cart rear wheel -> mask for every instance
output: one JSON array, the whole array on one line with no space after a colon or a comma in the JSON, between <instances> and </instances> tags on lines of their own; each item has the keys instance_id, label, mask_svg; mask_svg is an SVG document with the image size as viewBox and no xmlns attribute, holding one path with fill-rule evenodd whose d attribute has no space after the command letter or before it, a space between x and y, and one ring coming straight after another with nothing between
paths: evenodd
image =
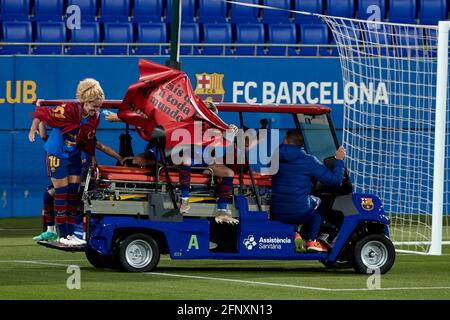
<instances>
[{"instance_id":1,"label":"cart rear wheel","mask_svg":"<svg viewBox=\"0 0 450 320\"><path fill-rule=\"evenodd\" d=\"M372 234L363 237L355 244L354 251L354 259L353 266L356 272L366 274L371 272L371 270L377 270L382 274L388 272L391 268L395 260L395 249L390 239L388 239L385 235L379 234Z\"/></svg>"},{"instance_id":2,"label":"cart rear wheel","mask_svg":"<svg viewBox=\"0 0 450 320\"><path fill-rule=\"evenodd\" d=\"M134 234L126 237L120 242L118 251L119 255L120 266L127 271L136 272L148 272L154 269L158 263L160 258L160 251L157 242L150 236L146 234Z\"/></svg>"}]
</instances>

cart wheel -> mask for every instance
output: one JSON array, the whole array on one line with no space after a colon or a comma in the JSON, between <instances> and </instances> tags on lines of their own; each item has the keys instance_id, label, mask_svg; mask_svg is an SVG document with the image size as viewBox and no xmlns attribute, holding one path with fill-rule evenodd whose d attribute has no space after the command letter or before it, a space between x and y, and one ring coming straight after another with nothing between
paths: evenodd
<instances>
[{"instance_id":1,"label":"cart wheel","mask_svg":"<svg viewBox=\"0 0 450 320\"><path fill-rule=\"evenodd\" d=\"M366 274L372 270L379 270L381 274L383 274L390 270L395 260L395 249L390 239L388 239L385 235L379 234L373 234L362 237L355 245L354 250L354 259L353 266L356 272Z\"/></svg>"},{"instance_id":2,"label":"cart wheel","mask_svg":"<svg viewBox=\"0 0 450 320\"><path fill-rule=\"evenodd\" d=\"M158 244L151 236L144 234L133 234L123 239L119 245L119 259L121 267L127 271L136 272L148 272L155 268L159 261L160 255Z\"/></svg>"},{"instance_id":3,"label":"cart wheel","mask_svg":"<svg viewBox=\"0 0 450 320\"><path fill-rule=\"evenodd\" d=\"M110 260L108 256L103 255L90 247L89 246L85 252L87 260L95 267L98 268L110 268L111 266Z\"/></svg>"}]
</instances>

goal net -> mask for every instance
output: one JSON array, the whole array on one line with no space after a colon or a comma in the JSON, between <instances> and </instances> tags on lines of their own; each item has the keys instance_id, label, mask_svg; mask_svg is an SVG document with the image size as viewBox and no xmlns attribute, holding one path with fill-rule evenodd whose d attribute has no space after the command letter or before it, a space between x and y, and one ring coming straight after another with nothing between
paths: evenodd
<instances>
[{"instance_id":1,"label":"goal net","mask_svg":"<svg viewBox=\"0 0 450 320\"><path fill-rule=\"evenodd\" d=\"M448 75L437 82L438 71L448 71L448 59L438 67L438 35L442 30L435 26L407 25L321 16L331 29L339 54L344 82L344 130L343 139L347 152L347 164L356 192L375 194L382 199L385 211L391 219L390 234L398 250L426 253L440 254L440 240L449 240L448 230L450 165L449 150L449 127L450 117L448 109ZM444 44L440 42L439 47L445 45L440 57L448 55L448 35ZM439 97L444 98L439 105ZM438 225L443 219L443 225Z\"/></svg>"}]
</instances>

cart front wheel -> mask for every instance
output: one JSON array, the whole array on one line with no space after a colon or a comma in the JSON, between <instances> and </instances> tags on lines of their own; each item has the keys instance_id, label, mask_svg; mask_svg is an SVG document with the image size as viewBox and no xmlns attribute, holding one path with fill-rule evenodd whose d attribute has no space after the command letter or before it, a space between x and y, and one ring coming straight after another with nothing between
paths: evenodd
<instances>
[{"instance_id":1,"label":"cart front wheel","mask_svg":"<svg viewBox=\"0 0 450 320\"><path fill-rule=\"evenodd\" d=\"M374 272L372 270L379 271L382 275L390 270L395 260L395 249L391 241L385 235L379 234L372 234L363 237L355 244L353 266L356 272L365 274Z\"/></svg>"}]
</instances>

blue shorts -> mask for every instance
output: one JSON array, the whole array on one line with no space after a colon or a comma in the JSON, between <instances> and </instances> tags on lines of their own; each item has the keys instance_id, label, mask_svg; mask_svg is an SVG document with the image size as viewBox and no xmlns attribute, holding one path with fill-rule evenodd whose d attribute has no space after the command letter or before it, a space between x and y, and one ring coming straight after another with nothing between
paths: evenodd
<instances>
[{"instance_id":1,"label":"blue shorts","mask_svg":"<svg viewBox=\"0 0 450 320\"><path fill-rule=\"evenodd\" d=\"M81 172L82 166L80 153L78 153L73 156L69 158L60 158L51 154L46 154L46 161L48 176L52 178L59 179L65 178L69 176L81 176Z\"/></svg>"}]
</instances>

